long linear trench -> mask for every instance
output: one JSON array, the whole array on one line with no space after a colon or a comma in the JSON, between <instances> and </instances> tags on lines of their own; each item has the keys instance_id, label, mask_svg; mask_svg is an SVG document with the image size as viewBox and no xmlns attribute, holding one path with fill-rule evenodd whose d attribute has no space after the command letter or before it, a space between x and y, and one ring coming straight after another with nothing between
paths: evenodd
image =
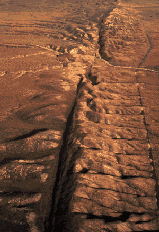
<instances>
[{"instance_id":1,"label":"long linear trench","mask_svg":"<svg viewBox=\"0 0 159 232\"><path fill-rule=\"evenodd\" d=\"M22 219L26 224L26 214L30 231L43 231L43 222L45 218L43 214L48 215L50 199L52 197L52 206L50 215L45 221L45 231L133 231L155 231L159 229L158 214L159 205L158 198L159 191L158 184L159 175L158 156L158 112L156 108L158 104L158 71L141 67L144 61L152 48L150 41L146 42L148 47L146 55L144 46L136 54L136 61L131 65L112 65L111 52L107 49L107 45L113 46L111 36L108 40L107 33L110 29L112 34L111 16L115 13L117 16L119 10L121 14L124 9L117 5L115 9L101 17L101 22L96 24L98 28L91 37L96 42L96 46L94 61L86 62L89 66L85 72L80 72L80 68L74 67L78 69L78 83L76 97L71 112L68 117L63 138L61 150L57 148L65 122L64 118L57 118L58 129L50 116L44 120L46 125L32 129L29 125L18 124L19 126L24 126L25 135L19 136L8 140L7 148L10 157L5 159L6 155L3 143L0 148L2 155L1 166L7 162L9 173L14 169L14 163L21 167L23 162L28 174L25 184L21 185L23 177L18 177L13 186L13 190L17 187L27 192L26 196L19 195L14 201L7 192L2 204L3 214L18 221ZM54 84L60 89L62 81L65 81L65 75L61 77L61 66L53 72L49 70L55 62L52 50L61 49L61 60L65 54L65 49L50 45L50 47L34 46L34 53L20 56L14 58L18 64L18 59L43 55L50 65L37 67L29 71L27 65L23 68L23 62L13 70L9 71L11 64L5 66L9 70L1 73L1 77L15 76L19 83L27 78L32 82L38 72L40 77L40 85L48 88L43 79L55 75ZM43 121L37 114L46 114L42 108L52 103L48 110L49 115L60 109L66 97L61 90L61 98L56 98L54 94L47 99L45 95L37 95L31 99L36 102L38 109L30 116L31 102L27 105L26 109L21 106L15 110L16 120L16 127L20 120L26 122L32 118ZM52 193L50 179L55 179L55 174L51 168L55 169L58 155L59 161L53 196L46 195ZM31 172L36 175L40 173L42 185L35 177L34 186L31 185L32 181ZM28 209L24 206L34 203L37 213L32 213L32 208ZM74 90L77 80L73 84L74 72L70 79L70 86ZM76 94L71 89L72 98L66 101L67 108ZM13 165L9 164L10 160L18 158L27 160L13 161ZM10 179L2 175L7 187ZM120 40L115 46L125 48ZM40 217L41 225L36 217L41 208ZM54 154L44 157L43 153L50 154L50 148ZM42 98L42 104L35 101ZM33 194L29 196L28 192L34 190ZM90 56L80 55L85 59ZM43 174L43 169L50 174ZM130 31L130 38L134 30ZM31 154L26 153L28 148ZM15 177L18 170L12 175ZM19 66L21 70L16 72ZM46 70L46 74L40 74ZM12 137L10 131L8 136ZM26 110L26 115L22 112ZM35 204L39 201L39 206ZM62 68L65 69L65 63Z\"/></svg>"},{"instance_id":2,"label":"long linear trench","mask_svg":"<svg viewBox=\"0 0 159 232\"><path fill-rule=\"evenodd\" d=\"M60 154L60 161L56 185L54 191L53 202L53 206L50 218L52 222L48 231L91 231L155 231L159 229L158 215L159 203L158 192L157 158L153 155L158 153L158 138L154 141L153 128L152 130L147 119L153 110L153 106L145 103L150 95L146 96L146 92L150 91L153 96L153 91L157 90L159 84L157 71L139 67L142 63L152 48L151 43L149 50L137 67L129 67L115 66L102 59L102 48L100 45L100 55L95 61L91 68L81 80L77 91L77 95L74 106L68 119L62 148ZM103 36L99 36L99 45L101 37Z\"/></svg>"}]
</instances>

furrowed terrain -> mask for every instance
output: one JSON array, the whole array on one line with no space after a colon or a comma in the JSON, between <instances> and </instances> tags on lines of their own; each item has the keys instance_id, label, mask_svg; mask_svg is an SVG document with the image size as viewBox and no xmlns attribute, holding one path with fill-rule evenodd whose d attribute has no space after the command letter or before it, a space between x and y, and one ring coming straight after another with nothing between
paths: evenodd
<instances>
[{"instance_id":1,"label":"furrowed terrain","mask_svg":"<svg viewBox=\"0 0 159 232\"><path fill-rule=\"evenodd\" d=\"M54 231L121 231L154 231L159 230L159 221L158 217L159 209L158 195L159 173L158 155L159 145L159 126L158 105L159 101L158 48L157 38L159 33L158 18L159 7L155 0L150 6L148 0L142 5L124 1L62 2L58 3L49 1L41 2L34 7L29 1L25 4L6 1L1 5L0 20L1 24L0 33L0 127L1 131L0 142L0 231L29 231L33 232Z\"/></svg>"}]
</instances>

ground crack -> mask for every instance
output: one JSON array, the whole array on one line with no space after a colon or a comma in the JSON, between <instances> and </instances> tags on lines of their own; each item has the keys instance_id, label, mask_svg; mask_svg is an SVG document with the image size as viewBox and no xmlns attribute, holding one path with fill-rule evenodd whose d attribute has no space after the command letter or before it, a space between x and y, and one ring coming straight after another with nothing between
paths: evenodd
<instances>
[{"instance_id":1,"label":"ground crack","mask_svg":"<svg viewBox=\"0 0 159 232\"><path fill-rule=\"evenodd\" d=\"M45 128L41 128L41 129L34 130L28 133L17 137L6 142L13 142L18 141L22 139L28 138L34 135L39 133L40 132L46 131L49 129Z\"/></svg>"},{"instance_id":2,"label":"ground crack","mask_svg":"<svg viewBox=\"0 0 159 232\"><path fill-rule=\"evenodd\" d=\"M87 214L87 219L93 219L91 220L95 219L104 220L105 223L113 222L117 221L121 221L124 222L128 220L131 214L130 212L126 211L124 212L118 217L104 216L98 216L91 214Z\"/></svg>"}]
</instances>

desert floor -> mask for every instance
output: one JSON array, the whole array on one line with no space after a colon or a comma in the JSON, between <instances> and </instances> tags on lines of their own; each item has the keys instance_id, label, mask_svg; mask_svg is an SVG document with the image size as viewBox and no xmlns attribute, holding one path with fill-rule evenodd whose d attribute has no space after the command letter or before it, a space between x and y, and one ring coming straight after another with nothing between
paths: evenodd
<instances>
[{"instance_id":1,"label":"desert floor","mask_svg":"<svg viewBox=\"0 0 159 232\"><path fill-rule=\"evenodd\" d=\"M52 231L117 231L121 232L136 231L154 231L159 230L159 134L159 7L159 1L128 1L124 0L92 1L39 1L32 3L32 1L16 1L2 0L0 6L0 152L0 232L27 231L35 232Z\"/></svg>"}]
</instances>

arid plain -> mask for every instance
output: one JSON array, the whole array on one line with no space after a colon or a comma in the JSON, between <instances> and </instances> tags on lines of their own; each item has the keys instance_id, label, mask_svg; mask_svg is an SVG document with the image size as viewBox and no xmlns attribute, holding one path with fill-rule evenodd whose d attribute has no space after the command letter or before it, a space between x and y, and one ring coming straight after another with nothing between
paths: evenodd
<instances>
[{"instance_id":1,"label":"arid plain","mask_svg":"<svg viewBox=\"0 0 159 232\"><path fill-rule=\"evenodd\" d=\"M0 147L0 232L27 231L35 232L66 231L72 232L77 231L85 232L94 231L117 231L121 232L136 231L154 231L159 230L159 130L159 38L159 1L112 1L50 1L16 1L2 0L0 4Z\"/></svg>"}]
</instances>

